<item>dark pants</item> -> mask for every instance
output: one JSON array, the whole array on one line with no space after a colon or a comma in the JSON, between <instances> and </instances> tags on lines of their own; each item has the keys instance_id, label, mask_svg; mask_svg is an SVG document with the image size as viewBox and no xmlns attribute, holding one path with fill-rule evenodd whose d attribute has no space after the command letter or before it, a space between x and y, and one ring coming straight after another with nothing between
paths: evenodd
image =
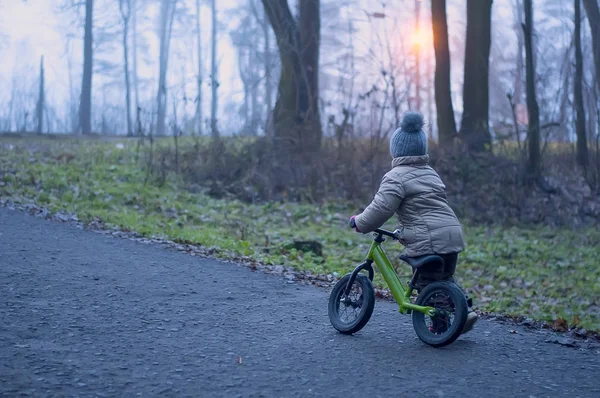
<instances>
[{"instance_id":1,"label":"dark pants","mask_svg":"<svg viewBox=\"0 0 600 398\"><path fill-rule=\"evenodd\" d=\"M458 257L458 253L450 253L446 254L436 254L444 260L443 264L439 264L427 265L419 268L416 281L415 281L414 285L418 292L419 292L429 284L438 281L446 281L455 282L453 276L456 269ZM465 293L465 297L470 308L473 304L472 299Z\"/></svg>"},{"instance_id":2,"label":"dark pants","mask_svg":"<svg viewBox=\"0 0 600 398\"><path fill-rule=\"evenodd\" d=\"M448 254L437 254L444 260L443 264L426 265L418 270L418 276L415 282L415 286L419 291L430 283L438 281L449 281L454 282L453 276L455 272L458 258L458 253L450 253Z\"/></svg>"}]
</instances>

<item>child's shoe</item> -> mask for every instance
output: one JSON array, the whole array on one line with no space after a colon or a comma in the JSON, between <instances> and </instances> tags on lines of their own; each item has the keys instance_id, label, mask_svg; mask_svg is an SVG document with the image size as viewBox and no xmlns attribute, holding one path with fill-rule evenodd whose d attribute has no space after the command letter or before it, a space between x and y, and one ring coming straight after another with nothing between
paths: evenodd
<instances>
[{"instance_id":1,"label":"child's shoe","mask_svg":"<svg viewBox=\"0 0 600 398\"><path fill-rule=\"evenodd\" d=\"M465 324L461 333L462 334L464 334L472 330L474 325L476 322L478 318L478 316L476 312L472 310L470 310L467 316L467 320Z\"/></svg>"}]
</instances>

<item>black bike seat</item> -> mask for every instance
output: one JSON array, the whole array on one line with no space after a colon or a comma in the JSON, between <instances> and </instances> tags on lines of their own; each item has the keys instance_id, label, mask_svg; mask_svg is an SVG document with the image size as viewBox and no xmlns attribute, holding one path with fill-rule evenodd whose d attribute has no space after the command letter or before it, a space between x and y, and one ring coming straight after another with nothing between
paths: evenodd
<instances>
[{"instance_id":1,"label":"black bike seat","mask_svg":"<svg viewBox=\"0 0 600 398\"><path fill-rule=\"evenodd\" d=\"M416 269L423 267L425 265L443 265L444 263L443 258L437 255L427 255L416 257L409 257L401 254L400 259L406 262L412 267Z\"/></svg>"}]
</instances>

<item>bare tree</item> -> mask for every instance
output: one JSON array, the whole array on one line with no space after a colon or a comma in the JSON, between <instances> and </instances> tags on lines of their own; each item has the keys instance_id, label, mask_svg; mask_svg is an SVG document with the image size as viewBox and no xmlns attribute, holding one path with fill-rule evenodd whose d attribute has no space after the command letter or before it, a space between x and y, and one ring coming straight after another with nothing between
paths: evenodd
<instances>
[{"instance_id":1,"label":"bare tree","mask_svg":"<svg viewBox=\"0 0 600 398\"><path fill-rule=\"evenodd\" d=\"M91 124L92 100L91 102L92 88L93 62L93 36L92 32L93 28L93 0L86 0L85 5L85 17L84 40L84 60L81 96L79 112L79 126L78 130L84 134L91 133L92 128Z\"/></svg>"},{"instance_id":2,"label":"bare tree","mask_svg":"<svg viewBox=\"0 0 600 398\"><path fill-rule=\"evenodd\" d=\"M201 29L200 23L201 15L201 4L200 0L196 0L195 4L196 12L196 20L197 60L198 64L197 81L197 94L196 101L195 124L195 128L198 134L203 135L203 111L202 107L203 101L202 89L203 77L203 61L202 52Z\"/></svg>"},{"instance_id":3,"label":"bare tree","mask_svg":"<svg viewBox=\"0 0 600 398\"><path fill-rule=\"evenodd\" d=\"M524 62L523 57L524 41L522 25L523 23L523 15L522 0L515 0L516 18L517 19L516 23L517 49L516 62L517 60L515 79L515 86L513 98L514 98L515 104L521 104L523 93L523 76Z\"/></svg>"},{"instance_id":4,"label":"bare tree","mask_svg":"<svg viewBox=\"0 0 600 398\"><path fill-rule=\"evenodd\" d=\"M596 74L596 83L600 90L600 9L597 0L582 0L588 19L587 17L591 29L593 50L595 64Z\"/></svg>"},{"instance_id":5,"label":"bare tree","mask_svg":"<svg viewBox=\"0 0 600 398\"><path fill-rule=\"evenodd\" d=\"M256 3L260 4L260 0L250 0L249 2L251 9L253 15L262 30L263 48L262 54L263 58L264 84L264 101L265 113L264 117L265 123L265 130L267 134L271 134L273 129L268 126L273 108L273 79L274 69L271 46L271 40L272 30L267 16L264 7L258 7ZM253 98L258 95L258 90L253 91ZM255 117L260 121L260 114Z\"/></svg>"},{"instance_id":6,"label":"bare tree","mask_svg":"<svg viewBox=\"0 0 600 398\"><path fill-rule=\"evenodd\" d=\"M157 124L156 133L159 137L165 135L165 124L167 100L167 76L169 53L170 42L172 30L173 22L177 5L177 0L162 0L160 14L160 45L159 68L159 81L157 97Z\"/></svg>"},{"instance_id":7,"label":"bare tree","mask_svg":"<svg viewBox=\"0 0 600 398\"><path fill-rule=\"evenodd\" d=\"M267 20L267 16L263 12L261 24L263 29L264 45L264 55L265 91L266 113L265 119L267 122L270 118L270 115L273 109L272 79L273 71L273 67L271 57L271 46L270 42L271 36L271 28Z\"/></svg>"},{"instance_id":8,"label":"bare tree","mask_svg":"<svg viewBox=\"0 0 600 398\"><path fill-rule=\"evenodd\" d=\"M65 125L69 126L69 132L76 134L78 131L79 120L78 116L78 103L77 99L78 95L75 87L73 75L73 63L71 47L71 38L68 37L66 42L64 54L67 64L67 71L69 91L68 110L68 122L65 123Z\"/></svg>"},{"instance_id":9,"label":"bare tree","mask_svg":"<svg viewBox=\"0 0 600 398\"><path fill-rule=\"evenodd\" d=\"M417 111L421 111L421 73L420 69L421 53L421 47L420 43L416 43L415 50L415 71L414 75L415 83L415 108ZM420 12L421 0L415 0L415 31L419 35L420 23Z\"/></svg>"},{"instance_id":10,"label":"bare tree","mask_svg":"<svg viewBox=\"0 0 600 398\"><path fill-rule=\"evenodd\" d=\"M261 116L260 115L261 111L258 99L259 87L259 82L260 78L259 74L258 65L256 62L252 62L250 66L251 74L253 82L251 86L251 97L250 130L251 135L256 135L259 127L260 123Z\"/></svg>"},{"instance_id":11,"label":"bare tree","mask_svg":"<svg viewBox=\"0 0 600 398\"><path fill-rule=\"evenodd\" d=\"M527 168L528 178L532 181L537 180L541 175L540 127L539 107L536 95L536 75L533 54L534 53L532 40L533 36L533 11L532 0L524 0L525 22L523 26L526 57L526 81L527 103L529 123L528 128L528 149L529 155Z\"/></svg>"},{"instance_id":12,"label":"bare tree","mask_svg":"<svg viewBox=\"0 0 600 398\"><path fill-rule=\"evenodd\" d=\"M211 87L212 91L211 104L211 133L213 137L218 137L219 133L217 127L218 95L218 87L219 85L217 77L217 11L216 0L212 0L211 9L212 28L211 41Z\"/></svg>"},{"instance_id":13,"label":"bare tree","mask_svg":"<svg viewBox=\"0 0 600 398\"><path fill-rule=\"evenodd\" d=\"M454 116L454 112L451 95L450 60L447 19L446 14L446 0L432 0L431 6L434 48L436 61L434 82L435 90L435 99L437 111L437 120L439 141L441 146L446 147L451 145L457 133Z\"/></svg>"},{"instance_id":14,"label":"bare tree","mask_svg":"<svg viewBox=\"0 0 600 398\"><path fill-rule=\"evenodd\" d=\"M244 96L242 108L241 112L244 120L244 124L243 129L245 132L248 130L249 122L249 111L250 107L249 104L251 83L251 79L249 75L248 71L251 61L250 62L251 57L248 49L244 46L240 46L237 51L238 63L238 69L240 77L241 78L244 92Z\"/></svg>"},{"instance_id":15,"label":"bare tree","mask_svg":"<svg viewBox=\"0 0 600 398\"><path fill-rule=\"evenodd\" d=\"M317 152L320 147L322 134L319 108L318 104L319 94L319 56L320 34L320 0L299 0L299 19L298 24L292 15L287 0L262 0L266 12L276 37L281 64L281 72L278 89L278 95L272 118L275 139L282 150L278 151L281 156L293 148L298 152L308 154Z\"/></svg>"},{"instance_id":16,"label":"bare tree","mask_svg":"<svg viewBox=\"0 0 600 398\"><path fill-rule=\"evenodd\" d=\"M491 150L491 136L489 130L489 61L491 42L491 16L492 0L467 0L467 22L463 93L463 111L460 132L469 149L477 152Z\"/></svg>"},{"instance_id":17,"label":"bare tree","mask_svg":"<svg viewBox=\"0 0 600 398\"><path fill-rule=\"evenodd\" d=\"M575 12L575 30L574 34L575 52L575 68L574 91L574 97L576 113L577 161L581 166L586 167L588 163L588 150L587 145L586 122L585 111L582 88L583 72L583 58L581 44L581 7L580 0L574 0Z\"/></svg>"},{"instance_id":18,"label":"bare tree","mask_svg":"<svg viewBox=\"0 0 600 398\"><path fill-rule=\"evenodd\" d=\"M242 112L244 121L244 125L243 129L245 133L252 135L256 133L254 122L256 108L256 85L255 64L253 61L253 55L250 49L245 46L238 48L238 61L239 73L242 81L244 92L244 100L242 108Z\"/></svg>"},{"instance_id":19,"label":"bare tree","mask_svg":"<svg viewBox=\"0 0 600 398\"><path fill-rule=\"evenodd\" d=\"M126 101L127 135L129 136L133 135L133 131L131 111L131 91L130 84L129 61L128 35L129 31L129 23L132 5L131 0L119 0L119 7L123 23L123 36L122 40L123 46L124 66Z\"/></svg>"},{"instance_id":20,"label":"bare tree","mask_svg":"<svg viewBox=\"0 0 600 398\"><path fill-rule=\"evenodd\" d=\"M39 89L38 100L36 106L37 130L38 133L43 133L43 126L45 103L45 84L44 63L44 59L42 55L40 63L40 76Z\"/></svg>"},{"instance_id":21,"label":"bare tree","mask_svg":"<svg viewBox=\"0 0 600 398\"><path fill-rule=\"evenodd\" d=\"M259 88L261 88L262 72L260 69L261 65L259 61L264 55L258 42L264 32L260 26L261 22L261 17L256 9L255 0L246 0L248 7L244 8L240 7L235 10L236 14L240 14L240 11L248 13L240 19L239 27L230 33L232 42L237 49L239 75L242 81L244 92L244 100L241 111L244 120L243 133L256 136L261 120L262 104L259 103Z\"/></svg>"},{"instance_id":22,"label":"bare tree","mask_svg":"<svg viewBox=\"0 0 600 398\"><path fill-rule=\"evenodd\" d=\"M138 33L137 26L138 13L137 0L132 0L131 6L132 30L132 40L133 52L132 56L133 60L133 71L132 69L135 100L136 119L138 119L138 115L140 110L139 93L138 70L137 64L138 60L138 41L137 37Z\"/></svg>"},{"instance_id":23,"label":"bare tree","mask_svg":"<svg viewBox=\"0 0 600 398\"><path fill-rule=\"evenodd\" d=\"M434 73L433 68L434 56L431 52L427 52L425 59L426 66L425 70L426 76L426 94L427 110L427 114L431 121L427 126L429 139L433 140L434 125L433 120L435 116L434 109Z\"/></svg>"}]
</instances>

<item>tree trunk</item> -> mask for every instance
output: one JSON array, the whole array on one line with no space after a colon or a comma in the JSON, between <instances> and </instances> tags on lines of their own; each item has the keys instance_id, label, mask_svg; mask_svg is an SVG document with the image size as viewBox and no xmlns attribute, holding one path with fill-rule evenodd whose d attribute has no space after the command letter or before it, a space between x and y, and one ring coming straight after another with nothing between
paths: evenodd
<instances>
[{"instance_id":1,"label":"tree trunk","mask_svg":"<svg viewBox=\"0 0 600 398\"><path fill-rule=\"evenodd\" d=\"M308 141L308 148L315 150L320 147L322 133L321 128L319 105L319 59L320 37L320 0L300 0L300 17L299 21L301 50L302 64L307 84L306 101L306 117L310 117L313 121L311 127L314 131Z\"/></svg>"},{"instance_id":2,"label":"tree trunk","mask_svg":"<svg viewBox=\"0 0 600 398\"><path fill-rule=\"evenodd\" d=\"M540 177L541 173L540 131L540 126L539 107L536 95L536 85L535 81L536 75L533 54L533 46L532 42L533 34L533 13L532 0L524 0L525 22L523 26L526 57L526 81L527 103L529 123L528 128L528 148L529 154L527 171L530 181L535 181Z\"/></svg>"},{"instance_id":3,"label":"tree trunk","mask_svg":"<svg viewBox=\"0 0 600 398\"><path fill-rule=\"evenodd\" d=\"M244 121L243 128L243 133L247 134L250 127L250 119L249 114L250 104L249 106L250 98L250 80L248 75L250 62L247 61L249 57L247 54L248 48L242 45L238 49L238 69L243 88L244 94L242 109L242 116Z\"/></svg>"},{"instance_id":4,"label":"tree trunk","mask_svg":"<svg viewBox=\"0 0 600 398\"><path fill-rule=\"evenodd\" d=\"M73 76L73 68L72 55L71 49L69 45L70 39L67 39L66 53L67 71L68 75L69 93L69 119L68 123L71 133L76 134L78 133L79 119L78 121L77 95L74 87Z\"/></svg>"},{"instance_id":5,"label":"tree trunk","mask_svg":"<svg viewBox=\"0 0 600 398\"><path fill-rule=\"evenodd\" d=\"M584 92L584 100L586 103L588 112L587 117L588 121L586 129L587 134L588 148L589 152L590 143L593 143L595 139L600 133L598 130L599 125L597 115L596 109L600 103L598 96L598 91L594 86L588 88ZM588 161L591 161L590 157L588 152ZM600 152L598 157L600 160Z\"/></svg>"},{"instance_id":6,"label":"tree trunk","mask_svg":"<svg viewBox=\"0 0 600 398\"><path fill-rule=\"evenodd\" d=\"M218 96L218 88L219 84L217 78L217 15L216 0L212 0L212 15L211 60L211 87L212 91L211 104L211 133L214 138L219 137L219 132L217 126Z\"/></svg>"},{"instance_id":7,"label":"tree trunk","mask_svg":"<svg viewBox=\"0 0 600 398\"><path fill-rule=\"evenodd\" d=\"M36 108L37 128L37 132L42 135L43 132L43 120L45 105L45 91L44 60L42 55L40 65L40 79L38 100Z\"/></svg>"},{"instance_id":8,"label":"tree trunk","mask_svg":"<svg viewBox=\"0 0 600 398\"><path fill-rule=\"evenodd\" d=\"M487 151L491 150L491 136L489 130L489 61L491 42L491 14L492 0L467 0L467 24L465 58L463 94L463 112L460 133L469 150L476 152Z\"/></svg>"},{"instance_id":9,"label":"tree trunk","mask_svg":"<svg viewBox=\"0 0 600 398\"><path fill-rule=\"evenodd\" d=\"M571 62L571 49L570 47L565 50L565 59L562 66L561 80L561 84L563 88L560 99L559 118L560 127L558 129L559 138L563 142L570 142L569 135L569 129L567 126L567 121L571 110L569 104L570 99L571 99L569 87L573 72Z\"/></svg>"},{"instance_id":10,"label":"tree trunk","mask_svg":"<svg viewBox=\"0 0 600 398\"><path fill-rule=\"evenodd\" d=\"M421 84L420 80L421 74L420 70L421 52L421 43L416 43L415 50L415 106L415 110L421 111ZM420 10L421 0L415 0L415 31L419 35L420 23Z\"/></svg>"},{"instance_id":11,"label":"tree trunk","mask_svg":"<svg viewBox=\"0 0 600 398\"><path fill-rule=\"evenodd\" d=\"M202 45L201 36L201 28L200 24L201 14L201 9L200 0L196 0L196 20L197 42L198 69L197 80L197 95L196 100L195 127L198 134L201 135L203 134L203 113L202 102L203 98L202 93L203 71Z\"/></svg>"},{"instance_id":12,"label":"tree trunk","mask_svg":"<svg viewBox=\"0 0 600 398\"><path fill-rule=\"evenodd\" d=\"M13 72L13 75L11 87L11 93L7 118L8 120L6 130L8 132L12 131L13 118L13 114L15 103L15 98L17 94L16 81L16 77ZM14 127L17 128L17 126Z\"/></svg>"},{"instance_id":13,"label":"tree trunk","mask_svg":"<svg viewBox=\"0 0 600 398\"><path fill-rule=\"evenodd\" d=\"M299 25L293 18L287 1L277 0L262 0L266 12L274 32L279 50L281 65L281 73L278 88L278 95L272 117L275 141L279 148L278 152L283 158L287 154L312 154L317 153L320 147L322 135L320 116L318 104L319 94L318 85L319 63L320 27L320 0L300 0L300 10Z\"/></svg>"},{"instance_id":14,"label":"tree trunk","mask_svg":"<svg viewBox=\"0 0 600 398\"><path fill-rule=\"evenodd\" d=\"M588 163L588 155L585 113L582 84L583 74L583 60L581 42L581 9L580 0L574 0L575 12L575 30L574 34L575 52L575 70L574 93L574 98L576 111L577 161L581 166L586 167Z\"/></svg>"},{"instance_id":15,"label":"tree trunk","mask_svg":"<svg viewBox=\"0 0 600 398\"><path fill-rule=\"evenodd\" d=\"M91 102L92 86L93 64L93 36L92 32L93 26L93 0L86 0L85 14L84 43L84 59L82 83L81 98L79 112L79 132L86 134L91 133L91 115L92 107Z\"/></svg>"},{"instance_id":16,"label":"tree trunk","mask_svg":"<svg viewBox=\"0 0 600 398\"><path fill-rule=\"evenodd\" d=\"M124 53L124 65L125 79L126 101L127 132L128 136L132 136L133 134L132 120L131 109L131 90L129 70L129 58L128 51L129 53L128 44L128 23L127 20L124 24L124 35L123 39Z\"/></svg>"},{"instance_id":17,"label":"tree trunk","mask_svg":"<svg viewBox=\"0 0 600 398\"><path fill-rule=\"evenodd\" d=\"M516 25L517 45L517 62L515 78L515 86L513 98L516 104L521 104L523 96L523 70L524 66L523 55L524 44L522 27L523 21L523 12L522 5L520 0L516 0L517 21Z\"/></svg>"},{"instance_id":18,"label":"tree trunk","mask_svg":"<svg viewBox=\"0 0 600 398\"><path fill-rule=\"evenodd\" d=\"M120 0L120 10L123 21L123 43L124 65L126 100L127 135L132 137L133 133L131 111L131 90L130 86L129 63L128 33L129 27L129 21L131 13L131 0L124 0ZM125 11L125 1L127 9Z\"/></svg>"},{"instance_id":19,"label":"tree trunk","mask_svg":"<svg viewBox=\"0 0 600 398\"><path fill-rule=\"evenodd\" d=\"M272 82L272 63L271 59L270 38L270 27L267 20L267 16L263 14L263 19L262 23L264 40L264 55L265 87L266 114L265 117L266 124L268 127L268 123L273 107ZM269 131L270 129L266 126L266 130Z\"/></svg>"},{"instance_id":20,"label":"tree trunk","mask_svg":"<svg viewBox=\"0 0 600 398\"><path fill-rule=\"evenodd\" d=\"M176 5L176 1L170 0L162 0L160 16L160 39L159 72L159 84L157 96L157 122L156 135L161 136L165 135L165 125L167 101L167 76L169 52L170 40Z\"/></svg>"},{"instance_id":21,"label":"tree trunk","mask_svg":"<svg viewBox=\"0 0 600 398\"><path fill-rule=\"evenodd\" d=\"M596 83L600 90L600 9L597 0L582 0L590 27L591 31L592 37L593 52L596 72Z\"/></svg>"},{"instance_id":22,"label":"tree trunk","mask_svg":"<svg viewBox=\"0 0 600 398\"><path fill-rule=\"evenodd\" d=\"M251 73L252 78L251 83L251 133L254 137L257 133L260 122L260 108L258 100L258 88L260 79L258 69L256 63L253 62L249 65Z\"/></svg>"},{"instance_id":23,"label":"tree trunk","mask_svg":"<svg viewBox=\"0 0 600 398\"><path fill-rule=\"evenodd\" d=\"M135 105L136 115L138 115L140 110L139 95L138 73L137 62L138 57L137 56L137 0L132 0L132 27L133 61L133 80L135 100Z\"/></svg>"},{"instance_id":24,"label":"tree trunk","mask_svg":"<svg viewBox=\"0 0 600 398\"><path fill-rule=\"evenodd\" d=\"M427 108L427 113L428 117L432 122L428 124L428 136L431 141L435 140L434 139L433 132L434 134L433 117L434 112L433 107L433 101L434 89L433 85L434 75L432 68L433 55L430 53L428 53L425 58L426 66L426 74L427 78L426 80L427 84L426 88Z\"/></svg>"},{"instance_id":25,"label":"tree trunk","mask_svg":"<svg viewBox=\"0 0 600 398\"><path fill-rule=\"evenodd\" d=\"M457 133L451 94L450 58L446 12L446 0L432 0L431 4L434 47L436 61L434 82L435 92L435 100L437 111L437 121L439 141L442 147L446 147L451 146Z\"/></svg>"},{"instance_id":26,"label":"tree trunk","mask_svg":"<svg viewBox=\"0 0 600 398\"><path fill-rule=\"evenodd\" d=\"M161 5L160 18L159 63L159 79L157 95L157 120L156 135L160 136L164 135L165 126L166 104L167 97L166 88L166 71L168 63L167 38L167 33L169 5L169 0L162 0Z\"/></svg>"}]
</instances>

